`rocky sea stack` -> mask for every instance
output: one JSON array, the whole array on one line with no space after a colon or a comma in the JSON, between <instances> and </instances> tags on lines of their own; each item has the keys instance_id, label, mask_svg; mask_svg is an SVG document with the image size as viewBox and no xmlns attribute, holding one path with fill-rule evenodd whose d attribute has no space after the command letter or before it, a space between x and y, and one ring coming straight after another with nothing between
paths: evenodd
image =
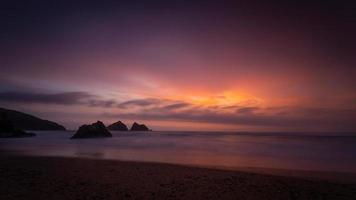
<instances>
[{"instance_id":1,"label":"rocky sea stack","mask_svg":"<svg viewBox=\"0 0 356 200\"><path fill-rule=\"evenodd\" d=\"M10 120L8 120L6 115L2 115L0 118L0 138L4 138L21 137L31 137L36 135L33 133L28 133L20 129L15 128Z\"/></svg>"},{"instance_id":2,"label":"rocky sea stack","mask_svg":"<svg viewBox=\"0 0 356 200\"><path fill-rule=\"evenodd\" d=\"M93 138L108 137L112 137L112 134L107 130L105 126L101 121L97 121L97 122L90 125L82 125L77 131L71 138L71 139L88 138Z\"/></svg>"},{"instance_id":3,"label":"rocky sea stack","mask_svg":"<svg viewBox=\"0 0 356 200\"><path fill-rule=\"evenodd\" d=\"M134 122L130 130L131 131L150 131L150 130L147 126L143 124L139 124L135 122Z\"/></svg>"},{"instance_id":4,"label":"rocky sea stack","mask_svg":"<svg viewBox=\"0 0 356 200\"><path fill-rule=\"evenodd\" d=\"M128 131L128 129L126 125L120 121L116 122L108 126L107 129L111 130L120 131Z\"/></svg>"}]
</instances>

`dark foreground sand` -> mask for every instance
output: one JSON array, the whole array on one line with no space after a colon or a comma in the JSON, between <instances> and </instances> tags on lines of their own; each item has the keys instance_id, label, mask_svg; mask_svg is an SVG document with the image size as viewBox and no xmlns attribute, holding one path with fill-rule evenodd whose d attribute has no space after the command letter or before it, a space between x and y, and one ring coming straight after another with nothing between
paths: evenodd
<instances>
[{"instance_id":1,"label":"dark foreground sand","mask_svg":"<svg viewBox=\"0 0 356 200\"><path fill-rule=\"evenodd\" d=\"M8 156L0 155L0 199L4 200L19 199L41 199L45 200L68 199L189 199L197 200L202 199L292 199L356 199L356 184L317 180L310 180L298 178L258 174L243 172L180 166L165 164L111 161L65 158L29 157Z\"/></svg>"}]
</instances>

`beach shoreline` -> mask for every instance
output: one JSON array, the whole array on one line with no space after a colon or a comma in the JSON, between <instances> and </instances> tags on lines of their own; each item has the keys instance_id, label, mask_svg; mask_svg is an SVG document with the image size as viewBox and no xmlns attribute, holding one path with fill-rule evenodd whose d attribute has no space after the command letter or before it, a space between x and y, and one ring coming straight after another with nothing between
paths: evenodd
<instances>
[{"instance_id":1,"label":"beach shoreline","mask_svg":"<svg viewBox=\"0 0 356 200\"><path fill-rule=\"evenodd\" d=\"M100 160L81 158L46 157L23 156L0 154L0 199L123 199L354 199L356 195L356 183L344 179L336 180L325 177L313 176L302 176L301 174L289 172L284 174L260 169L252 169L248 172L244 170L218 169L194 166L188 166L171 164L127 161ZM333 174L337 176L342 174Z\"/></svg>"}]
</instances>

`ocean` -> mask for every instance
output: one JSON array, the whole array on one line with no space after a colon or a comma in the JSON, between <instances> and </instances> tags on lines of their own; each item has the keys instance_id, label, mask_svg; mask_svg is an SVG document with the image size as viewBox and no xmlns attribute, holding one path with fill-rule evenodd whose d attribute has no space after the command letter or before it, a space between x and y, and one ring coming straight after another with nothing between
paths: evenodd
<instances>
[{"instance_id":1,"label":"ocean","mask_svg":"<svg viewBox=\"0 0 356 200\"><path fill-rule=\"evenodd\" d=\"M335 133L326 135L318 133L256 133L210 132L161 132L157 131L149 132L118 132L112 131L113 138L81 139L74 140L68 139L75 133L71 131L34 131L38 136L29 138L16 138L0 139L0 152L27 155L72 157L119 160L156 162L205 166L231 168L239 168L243 167L260 168L307 170L318 171L349 172L356 172L356 134Z\"/></svg>"}]
</instances>

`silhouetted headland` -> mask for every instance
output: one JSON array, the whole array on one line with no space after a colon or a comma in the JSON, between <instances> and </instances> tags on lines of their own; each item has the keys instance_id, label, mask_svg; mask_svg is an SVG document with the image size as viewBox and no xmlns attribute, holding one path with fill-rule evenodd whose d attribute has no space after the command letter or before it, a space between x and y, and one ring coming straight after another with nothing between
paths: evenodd
<instances>
[{"instance_id":1,"label":"silhouetted headland","mask_svg":"<svg viewBox=\"0 0 356 200\"><path fill-rule=\"evenodd\" d=\"M20 129L15 128L11 121L7 118L6 114L2 113L2 114L0 117L0 138L20 137L28 137L35 136L35 134L33 133L28 133Z\"/></svg>"},{"instance_id":2,"label":"silhouetted headland","mask_svg":"<svg viewBox=\"0 0 356 200\"><path fill-rule=\"evenodd\" d=\"M0 109L0 114L2 115L6 115L7 119L13 124L14 128L18 129L27 130L66 130L65 127L54 122L46 120L41 119L37 117L27 114L18 111L1 108Z\"/></svg>"},{"instance_id":3,"label":"silhouetted headland","mask_svg":"<svg viewBox=\"0 0 356 200\"><path fill-rule=\"evenodd\" d=\"M122 122L120 121L118 121L108 126L107 129L111 130L120 131L128 131L128 129L126 125Z\"/></svg>"},{"instance_id":4,"label":"silhouetted headland","mask_svg":"<svg viewBox=\"0 0 356 200\"><path fill-rule=\"evenodd\" d=\"M150 130L147 126L143 124L139 124L135 122L134 122L130 130L133 131L150 131Z\"/></svg>"},{"instance_id":5,"label":"silhouetted headland","mask_svg":"<svg viewBox=\"0 0 356 200\"><path fill-rule=\"evenodd\" d=\"M108 137L112 137L112 135L106 128L106 127L103 122L99 121L97 121L97 122L90 125L82 125L77 131L71 138L71 139L88 138L95 138Z\"/></svg>"}]
</instances>

